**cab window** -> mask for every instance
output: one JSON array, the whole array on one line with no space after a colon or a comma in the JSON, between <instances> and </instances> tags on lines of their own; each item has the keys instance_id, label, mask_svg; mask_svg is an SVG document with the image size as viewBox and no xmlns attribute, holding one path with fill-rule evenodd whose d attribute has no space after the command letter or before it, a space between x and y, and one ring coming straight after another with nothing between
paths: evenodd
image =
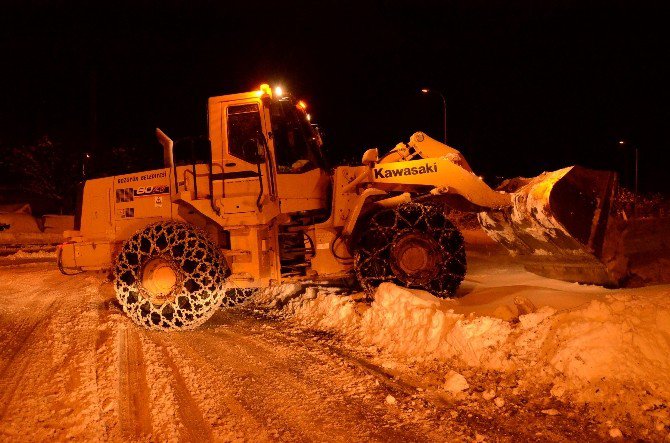
<instances>
[{"instance_id":1,"label":"cab window","mask_svg":"<svg viewBox=\"0 0 670 443\"><path fill-rule=\"evenodd\" d=\"M257 140L258 136L262 131L259 109L258 103L230 106L227 109L227 129L228 149L230 154L247 162L253 162L248 153L245 156L244 148L245 144L248 144L250 140Z\"/></svg>"},{"instance_id":2,"label":"cab window","mask_svg":"<svg viewBox=\"0 0 670 443\"><path fill-rule=\"evenodd\" d=\"M277 167L279 173L301 173L313 169L317 166L310 149L308 136L301 124L301 117L293 104L287 101L281 101L274 104L272 108L272 130L274 142Z\"/></svg>"}]
</instances>

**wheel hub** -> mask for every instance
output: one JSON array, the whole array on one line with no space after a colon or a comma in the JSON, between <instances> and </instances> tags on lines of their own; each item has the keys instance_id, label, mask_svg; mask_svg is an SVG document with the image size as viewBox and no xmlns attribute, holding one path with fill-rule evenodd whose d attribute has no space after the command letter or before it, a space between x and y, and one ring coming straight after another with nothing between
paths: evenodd
<instances>
[{"instance_id":1,"label":"wheel hub","mask_svg":"<svg viewBox=\"0 0 670 443\"><path fill-rule=\"evenodd\" d=\"M145 264L142 274L142 285L150 302L156 305L161 305L166 302L174 300L174 296L178 281L178 274L170 262L161 258L154 258Z\"/></svg>"},{"instance_id":2,"label":"wheel hub","mask_svg":"<svg viewBox=\"0 0 670 443\"><path fill-rule=\"evenodd\" d=\"M391 266L396 276L401 280L409 284L420 284L429 281L434 278L438 271L437 263L439 262L439 248L435 240L421 233L411 233L405 235L392 245L390 252L391 258Z\"/></svg>"}]
</instances>

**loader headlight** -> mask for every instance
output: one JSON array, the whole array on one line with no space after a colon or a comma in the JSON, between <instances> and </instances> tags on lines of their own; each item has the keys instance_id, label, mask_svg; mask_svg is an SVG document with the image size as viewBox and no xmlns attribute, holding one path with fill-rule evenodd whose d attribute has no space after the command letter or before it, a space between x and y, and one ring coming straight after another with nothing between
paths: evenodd
<instances>
[{"instance_id":1,"label":"loader headlight","mask_svg":"<svg viewBox=\"0 0 670 443\"><path fill-rule=\"evenodd\" d=\"M274 91L275 93L276 98L279 98L283 96L283 90L281 86L276 86Z\"/></svg>"}]
</instances>

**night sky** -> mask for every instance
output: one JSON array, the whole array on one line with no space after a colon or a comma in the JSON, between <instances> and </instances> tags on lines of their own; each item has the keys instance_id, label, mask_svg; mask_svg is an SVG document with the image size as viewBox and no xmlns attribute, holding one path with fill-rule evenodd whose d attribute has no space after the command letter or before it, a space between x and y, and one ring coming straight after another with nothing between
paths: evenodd
<instances>
[{"instance_id":1,"label":"night sky","mask_svg":"<svg viewBox=\"0 0 670 443\"><path fill-rule=\"evenodd\" d=\"M482 1L446 2L313 2L295 3L211 2L195 7L189 2L105 2L106 6L67 2L15 2L3 5L0 21L1 84L0 113L0 145L21 146L47 134L77 152L92 151L95 159L114 146L139 146L160 163L161 151L153 136L157 126L174 138L206 134L206 101L208 96L254 90L262 83L279 84L309 103L311 114L325 131L327 152L333 162L358 161L366 148L388 149L420 129L439 139L443 131L440 98L419 93L424 86L442 91L447 98L449 143L461 150L475 170L494 183L500 176L531 175L576 163L620 171L624 183L632 182L633 151L617 145L622 138L640 149L641 187L645 190L670 190L664 154L669 148L669 16L662 7L642 2L546 1L514 2ZM91 108L97 109L98 137L92 137Z\"/></svg>"}]
</instances>

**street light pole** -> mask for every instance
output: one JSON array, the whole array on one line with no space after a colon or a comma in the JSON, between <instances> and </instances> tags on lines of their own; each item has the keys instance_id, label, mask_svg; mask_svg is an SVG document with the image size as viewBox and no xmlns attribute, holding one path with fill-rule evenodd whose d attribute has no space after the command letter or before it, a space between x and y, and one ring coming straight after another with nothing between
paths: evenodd
<instances>
[{"instance_id":1,"label":"street light pole","mask_svg":"<svg viewBox=\"0 0 670 443\"><path fill-rule=\"evenodd\" d=\"M441 97L443 105L443 138L444 144L447 144L447 119L446 100L445 96L439 91L438 91L425 88L420 91L425 94L432 93L438 94Z\"/></svg>"},{"instance_id":2,"label":"street light pole","mask_svg":"<svg viewBox=\"0 0 670 443\"><path fill-rule=\"evenodd\" d=\"M634 212L632 217L637 218L638 215L637 204L639 188L638 187L639 179L638 181L639 175L639 151L637 146L634 146L635 162L634 190L633 210ZM624 145L631 146L625 141L620 139L619 144Z\"/></svg>"},{"instance_id":3,"label":"street light pole","mask_svg":"<svg viewBox=\"0 0 670 443\"><path fill-rule=\"evenodd\" d=\"M639 160L639 154L637 146L635 146L635 183L634 206L634 218L638 218L637 202L638 196L638 174L639 170L638 166Z\"/></svg>"}]
</instances>

